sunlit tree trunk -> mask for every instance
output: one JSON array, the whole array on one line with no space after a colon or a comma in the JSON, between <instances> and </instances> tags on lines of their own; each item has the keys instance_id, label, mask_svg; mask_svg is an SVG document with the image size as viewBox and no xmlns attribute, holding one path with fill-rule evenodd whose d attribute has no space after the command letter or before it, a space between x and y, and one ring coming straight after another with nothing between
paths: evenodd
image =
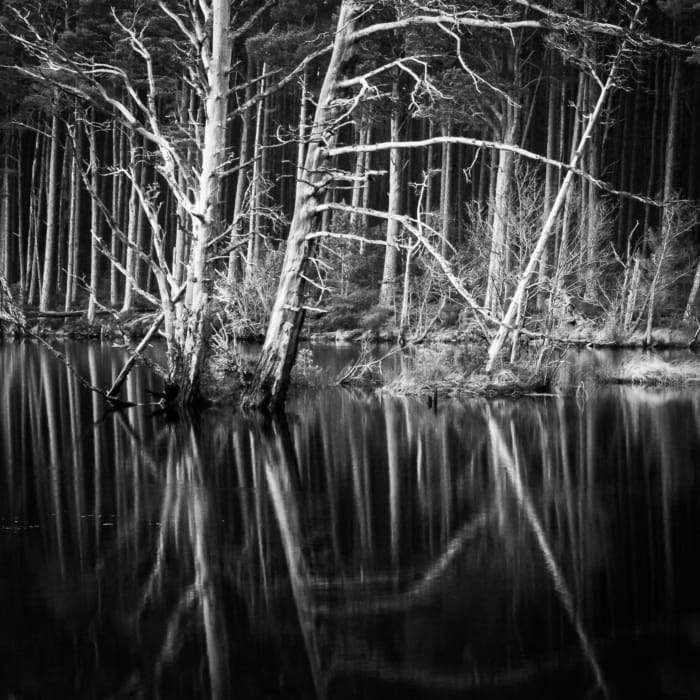
<instances>
[{"instance_id":1,"label":"sunlit tree trunk","mask_svg":"<svg viewBox=\"0 0 700 700\"><path fill-rule=\"evenodd\" d=\"M115 221L119 222L120 218L120 184L121 176L115 171L110 178L111 184L111 210L112 216ZM120 148L121 134L115 117L112 124L111 134L112 146L112 167L115 169L122 167ZM110 264L110 276L109 295L110 305L115 308L119 301L119 271L115 265ZM119 254L119 242L116 232L111 232L110 247L111 255L113 259L117 259Z\"/></svg>"},{"instance_id":2,"label":"sunlit tree trunk","mask_svg":"<svg viewBox=\"0 0 700 700\"><path fill-rule=\"evenodd\" d=\"M70 205L69 195L71 191L64 184L70 182L70 171L73 160L72 152L67 139L63 149L60 179L59 183L58 206L57 225L58 231L55 290L57 300L65 290L66 260L66 242L67 222L66 207ZM67 129L71 127L66 125Z\"/></svg>"},{"instance_id":3,"label":"sunlit tree trunk","mask_svg":"<svg viewBox=\"0 0 700 700\"><path fill-rule=\"evenodd\" d=\"M64 311L70 311L75 299L77 284L77 263L79 235L78 229L80 217L80 206L79 169L82 156L82 142L76 118L69 128L71 148L69 195L68 238L66 260L66 278Z\"/></svg>"},{"instance_id":4,"label":"sunlit tree trunk","mask_svg":"<svg viewBox=\"0 0 700 700\"><path fill-rule=\"evenodd\" d=\"M546 153L547 158L552 160L556 159L556 111L559 95L555 88L556 84L552 78L549 86L547 100ZM543 224L548 215L555 195L556 173L554 166L547 165L545 169L544 203L543 210ZM548 245L543 252L542 260L540 262L538 274L538 307L543 310L545 303L545 281L547 277L551 245ZM550 55L550 72L554 74L554 60Z\"/></svg>"},{"instance_id":5,"label":"sunlit tree trunk","mask_svg":"<svg viewBox=\"0 0 700 700\"><path fill-rule=\"evenodd\" d=\"M441 198L440 217L442 241L441 242L441 254L445 257L449 257L451 248L450 243L453 204L452 199L452 191L453 185L452 180L453 144L447 142L443 144L443 169L441 181ZM443 137L449 137L451 132L451 123L442 125L441 130Z\"/></svg>"},{"instance_id":6,"label":"sunlit tree trunk","mask_svg":"<svg viewBox=\"0 0 700 700\"><path fill-rule=\"evenodd\" d=\"M97 289L99 273L99 248L98 243L100 235L100 216L97 197L92 195L90 214L90 259L89 296L87 316L89 324L94 322L97 306ZM86 126L89 150L90 185L93 193L97 193L99 184L98 179L98 166L95 118L94 110L92 110Z\"/></svg>"},{"instance_id":7,"label":"sunlit tree trunk","mask_svg":"<svg viewBox=\"0 0 700 700\"><path fill-rule=\"evenodd\" d=\"M10 155L9 138L6 136L1 142L5 148L5 152L3 161L2 184L0 192L0 277L9 283L10 234L10 165L9 161Z\"/></svg>"},{"instance_id":8,"label":"sunlit tree trunk","mask_svg":"<svg viewBox=\"0 0 700 700\"><path fill-rule=\"evenodd\" d=\"M56 233L57 225L56 208L58 193L58 178L57 174L59 141L58 140L59 122L58 115L56 112L52 118L50 155L48 165L49 170L48 177L48 193L46 205L46 234L42 284L41 288L40 307L42 311L48 310L54 295L55 266L56 258Z\"/></svg>"},{"instance_id":9,"label":"sunlit tree trunk","mask_svg":"<svg viewBox=\"0 0 700 700\"><path fill-rule=\"evenodd\" d=\"M188 271L187 288L185 303L187 311L184 342L179 345L181 352L171 370L171 379L179 388L179 400L187 404L197 397L199 390L199 379L205 358L210 288L208 276L208 246L211 238L220 225L220 167L225 157L227 108L231 62L232 42L229 36L230 20L230 5L228 0L214 0L211 5L212 21L211 55L206 63L207 71L206 117L205 121L201 172L199 176L199 190L196 194L195 206L196 216L192 217L191 263Z\"/></svg>"},{"instance_id":10,"label":"sunlit tree trunk","mask_svg":"<svg viewBox=\"0 0 700 700\"><path fill-rule=\"evenodd\" d=\"M248 244L246 266L246 283L252 282L252 276L258 264L259 236L259 228L260 218L259 213L261 202L260 190L261 186L261 135L263 116L264 100L260 99L257 106L256 122L253 146L253 158L252 177L250 189ZM264 90L264 81L261 81L259 89L260 95ZM266 64L263 64L262 73L266 71Z\"/></svg>"},{"instance_id":11,"label":"sunlit tree trunk","mask_svg":"<svg viewBox=\"0 0 700 700\"><path fill-rule=\"evenodd\" d=\"M506 269L505 264L508 241L508 222L510 214L510 201L512 181L514 170L514 156L512 152L507 150L500 150L498 154L498 167L496 179L493 208L492 235L485 302L485 306L495 314L500 314L503 307L504 298ZM519 108L507 104L505 108L503 142L508 145L514 144L519 121Z\"/></svg>"},{"instance_id":12,"label":"sunlit tree trunk","mask_svg":"<svg viewBox=\"0 0 700 700\"><path fill-rule=\"evenodd\" d=\"M351 43L355 16L359 8L353 0L344 0L340 7L333 51L319 95L305 161L306 181L298 183L293 220L291 225L277 293L275 299L264 344L257 364L253 381L243 398L243 406L276 409L283 407L291 370L296 356L298 339L304 315L305 284L304 271L314 247L313 239L309 238L317 223L318 215L317 208L324 195L329 175L325 172L327 161L326 148L334 143L336 137L332 123L332 103L336 90L336 83Z\"/></svg>"},{"instance_id":13,"label":"sunlit tree trunk","mask_svg":"<svg viewBox=\"0 0 700 700\"><path fill-rule=\"evenodd\" d=\"M46 156L49 143L49 139L45 137L40 139L41 135L38 131L35 155L32 171L32 192L30 196L31 216L30 251L28 258L28 273L29 283L27 300L31 304L35 303L41 287L41 272L39 260L39 236L41 225L41 211L44 200L47 167L40 167L40 163L46 163ZM37 180L37 173L40 168L40 174Z\"/></svg>"},{"instance_id":14,"label":"sunlit tree trunk","mask_svg":"<svg viewBox=\"0 0 700 700\"><path fill-rule=\"evenodd\" d=\"M129 167L131 183L127 214L127 242L125 269L126 271L122 304L122 313L130 310L133 304L135 275L136 271L136 257L137 229L139 214L138 198L136 188L137 179L139 175L139 170L137 162L138 150L136 136L133 132L129 136ZM180 283L181 279L181 273L175 264L173 268L175 277ZM178 236L181 229L180 223L178 221ZM176 246L176 256L178 255Z\"/></svg>"},{"instance_id":15,"label":"sunlit tree trunk","mask_svg":"<svg viewBox=\"0 0 700 700\"><path fill-rule=\"evenodd\" d=\"M25 209L23 187L23 175L22 160L23 154L21 137L18 134L17 143L16 159L17 169L16 185L17 239L17 259L19 267L19 281L20 295L24 297L26 286L26 253L25 240L26 236L25 223Z\"/></svg>"},{"instance_id":16,"label":"sunlit tree trunk","mask_svg":"<svg viewBox=\"0 0 700 700\"><path fill-rule=\"evenodd\" d=\"M379 300L379 304L390 308L394 307L395 283L398 271L398 241L400 233L400 222L395 218L399 215L401 203L401 181L402 161L400 148L391 148L390 153L388 214L386 246ZM399 123L400 117L398 80L394 80L392 91L393 106L390 123L390 140L394 143L399 142Z\"/></svg>"},{"instance_id":17,"label":"sunlit tree trunk","mask_svg":"<svg viewBox=\"0 0 700 700\"><path fill-rule=\"evenodd\" d=\"M141 206L137 206L136 235L136 249L139 251L144 251L146 246L147 233L146 216ZM147 185L148 179L148 170L146 157L147 151L147 142L144 136L140 153L141 153L141 161L139 167L138 179L141 190L144 191ZM135 285L141 287L144 274L144 268L138 256L135 261L134 276Z\"/></svg>"}]
</instances>

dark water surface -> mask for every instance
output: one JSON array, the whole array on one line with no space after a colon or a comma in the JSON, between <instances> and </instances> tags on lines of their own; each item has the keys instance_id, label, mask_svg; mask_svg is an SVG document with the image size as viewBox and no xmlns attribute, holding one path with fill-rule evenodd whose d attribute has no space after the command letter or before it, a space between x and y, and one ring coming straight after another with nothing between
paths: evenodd
<instances>
[{"instance_id":1,"label":"dark water surface","mask_svg":"<svg viewBox=\"0 0 700 700\"><path fill-rule=\"evenodd\" d=\"M109 414L101 398L88 392L42 347L10 343L0 350L0 699L73 698L700 698L700 393L618 388L580 390L576 396L441 403L435 412L419 401L324 390L303 391L291 401L286 421L264 422L226 410L173 421L149 405ZM72 345L67 354L90 382L108 384L124 356L105 345ZM148 402L151 377L137 369L128 380L127 399Z\"/></svg>"}]
</instances>

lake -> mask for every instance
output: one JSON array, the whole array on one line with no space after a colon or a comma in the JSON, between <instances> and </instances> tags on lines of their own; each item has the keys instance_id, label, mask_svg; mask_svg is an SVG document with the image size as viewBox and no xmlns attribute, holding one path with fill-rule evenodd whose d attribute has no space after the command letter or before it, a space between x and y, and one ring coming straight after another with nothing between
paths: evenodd
<instances>
[{"instance_id":1,"label":"lake","mask_svg":"<svg viewBox=\"0 0 700 700\"><path fill-rule=\"evenodd\" d=\"M266 420L227 409L212 409L196 416L163 414L148 392L159 388L147 371L137 367L128 378L122 397L141 405L114 413L43 347L32 343L0 344L0 648L0 698L636 698L700 698L700 391L586 386L565 396L538 396L517 400L425 401L330 388L299 389L289 401L286 419ZM75 369L92 384L109 385L126 357L110 345L68 343L64 348ZM316 359L335 371L355 350L312 350Z\"/></svg>"}]
</instances>

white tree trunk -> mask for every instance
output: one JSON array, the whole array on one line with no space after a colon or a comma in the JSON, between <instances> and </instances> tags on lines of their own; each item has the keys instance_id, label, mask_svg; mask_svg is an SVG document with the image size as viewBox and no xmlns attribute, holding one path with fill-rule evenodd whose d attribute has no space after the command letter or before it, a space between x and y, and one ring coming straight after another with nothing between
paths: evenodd
<instances>
[{"instance_id":1,"label":"white tree trunk","mask_svg":"<svg viewBox=\"0 0 700 700\"><path fill-rule=\"evenodd\" d=\"M59 121L58 116L55 112L52 118L50 155L49 159L48 192L46 211L46 231L45 252L40 300L40 310L44 311L48 310L54 295L54 290L56 247L56 233L57 225L56 209L58 190L58 179L56 171L58 162L58 137Z\"/></svg>"},{"instance_id":2,"label":"white tree trunk","mask_svg":"<svg viewBox=\"0 0 700 700\"><path fill-rule=\"evenodd\" d=\"M323 197L330 176L326 171L328 161L327 148L333 145L336 137L332 115L336 84L348 49L351 45L354 20L359 8L354 0L343 0L339 13L333 51L319 95L305 161L306 179L297 184L296 202L280 278L264 344L256 367L254 380L243 398L243 408L279 409L283 406L290 374L296 355L297 345L304 314L305 283L304 272L309 258L313 251L313 240L307 237L313 231L318 219L317 208Z\"/></svg>"},{"instance_id":3,"label":"white tree trunk","mask_svg":"<svg viewBox=\"0 0 700 700\"><path fill-rule=\"evenodd\" d=\"M206 96L204 138L199 186L195 202L195 214L192 218L191 262L188 272L186 296L185 336L181 348L182 355L177 366L171 368L172 378L179 388L179 400L186 403L195 399L199 389L199 380L205 355L210 287L208 276L208 244L219 224L220 167L223 161L226 143L226 123L232 43L229 37L230 21L230 4L228 0L213 0L211 7L212 27L211 51L207 66L207 92Z\"/></svg>"},{"instance_id":4,"label":"white tree trunk","mask_svg":"<svg viewBox=\"0 0 700 700\"><path fill-rule=\"evenodd\" d=\"M387 222L387 242L379 300L379 305L394 308L395 284L398 268L398 240L400 233L400 223L398 219L401 197L401 152L399 148L391 148L390 153L388 213L390 217ZM390 125L390 137L392 142L399 143L399 100L398 82L394 81L392 92L392 98L394 102Z\"/></svg>"},{"instance_id":5,"label":"white tree trunk","mask_svg":"<svg viewBox=\"0 0 700 700\"><path fill-rule=\"evenodd\" d=\"M99 225L99 211L97 197L92 195L91 204L90 229L91 233L90 250L90 273L89 284L90 288L87 317L89 324L94 322L97 305L97 290L99 266L99 254L98 241L100 236ZM90 179L92 191L96 194L98 189L96 132L94 121L95 115L92 109L90 119L86 127L89 146L89 157Z\"/></svg>"},{"instance_id":6,"label":"white tree trunk","mask_svg":"<svg viewBox=\"0 0 700 700\"><path fill-rule=\"evenodd\" d=\"M508 226L510 214L510 197L514 166L514 154L507 150L500 150L498 154L498 168L496 177L493 207L492 236L486 294L484 305L494 314L500 314L503 307L505 291L506 261L508 245ZM514 144L519 120L516 108L505 105L506 121L503 137L503 143L510 145Z\"/></svg>"}]
</instances>

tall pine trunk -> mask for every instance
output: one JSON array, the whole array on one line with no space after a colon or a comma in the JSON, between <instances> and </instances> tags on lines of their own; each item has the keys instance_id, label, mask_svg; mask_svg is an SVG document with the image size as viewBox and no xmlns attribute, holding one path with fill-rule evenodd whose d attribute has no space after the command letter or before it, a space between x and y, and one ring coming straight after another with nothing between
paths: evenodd
<instances>
[{"instance_id":1,"label":"tall pine trunk","mask_svg":"<svg viewBox=\"0 0 700 700\"><path fill-rule=\"evenodd\" d=\"M239 276L239 269L241 256L237 248L239 244L243 229L243 219L244 199L248 181L248 167L250 132L253 111L251 107L247 107L241 117L241 125L239 155L239 169L237 175L233 213L233 223L231 239L231 245L237 247L232 249L229 255L228 276L228 281L231 285ZM248 103L253 97L253 69L254 61L249 57L247 73L247 85L245 93L245 102ZM304 98L304 88L302 88L302 114L305 103ZM302 136L300 133L300 144Z\"/></svg>"},{"instance_id":2,"label":"tall pine trunk","mask_svg":"<svg viewBox=\"0 0 700 700\"><path fill-rule=\"evenodd\" d=\"M9 136L6 136L1 142L5 148L2 173L2 185L0 191L0 277L9 284L10 232L10 163L9 165L10 151Z\"/></svg>"},{"instance_id":3,"label":"tall pine trunk","mask_svg":"<svg viewBox=\"0 0 700 700\"><path fill-rule=\"evenodd\" d=\"M48 167L48 193L46 205L46 231L45 250L40 301L40 310L44 311L48 310L54 296L54 289L56 250L57 211L58 181L57 173L59 146L58 134L59 130L59 119L56 112L52 117L51 136L51 143Z\"/></svg>"},{"instance_id":4,"label":"tall pine trunk","mask_svg":"<svg viewBox=\"0 0 700 700\"><path fill-rule=\"evenodd\" d=\"M98 165L95 118L94 108L90 114L90 118L86 125L89 149L90 186L92 191L90 214L90 260L89 297L87 315L88 322L93 323L97 308L99 265L100 215L97 196L99 184L98 179Z\"/></svg>"},{"instance_id":5,"label":"tall pine trunk","mask_svg":"<svg viewBox=\"0 0 700 700\"><path fill-rule=\"evenodd\" d=\"M132 133L129 136L129 167L131 182L128 204L127 225L127 244L125 267L126 271L122 304L122 312L127 312L132 308L134 296L134 284L136 280L137 244L137 232L139 212L139 205L136 185L139 176L138 159L138 149L136 135ZM177 258L177 244L176 246L176 262L173 266L174 276L178 283L181 281L181 274L178 269ZM181 228L180 222L178 222L178 234Z\"/></svg>"},{"instance_id":6,"label":"tall pine trunk","mask_svg":"<svg viewBox=\"0 0 700 700\"><path fill-rule=\"evenodd\" d=\"M673 224L672 207L669 203L673 196L674 190L674 175L677 156L677 127L679 119L681 74L681 65L677 59L672 59L672 76L670 90L670 97L671 101L668 120L665 155L663 196L666 203L662 210L662 218L659 244L654 252L656 266L649 291L647 320L644 343L650 346L652 337L653 321L657 294L664 270L664 266L673 234L672 228Z\"/></svg>"},{"instance_id":7,"label":"tall pine trunk","mask_svg":"<svg viewBox=\"0 0 700 700\"><path fill-rule=\"evenodd\" d=\"M401 199L401 150L393 147L390 152L388 214L386 244L384 263L379 299L379 305L394 308L395 286L398 269L398 240L400 232L400 224L396 217L399 215ZM399 139L399 124L400 118L398 81L394 80L392 92L393 107L390 122L390 140L396 144Z\"/></svg>"},{"instance_id":8,"label":"tall pine trunk","mask_svg":"<svg viewBox=\"0 0 700 700\"><path fill-rule=\"evenodd\" d=\"M508 227L510 215L510 202L512 182L514 171L514 156L512 152L507 150L500 150L498 154L498 167L496 178L493 206L492 235L485 303L486 307L496 315L500 315L504 303L506 268L506 259L508 244ZM506 104L504 110L503 143L510 145L514 144L519 120L519 108Z\"/></svg>"},{"instance_id":9,"label":"tall pine trunk","mask_svg":"<svg viewBox=\"0 0 700 700\"><path fill-rule=\"evenodd\" d=\"M79 171L82 152L80 133L76 112L74 121L69 128L70 156L69 208L68 221L68 239L66 257L66 277L64 311L70 311L75 300L77 284L77 268L80 215L80 202Z\"/></svg>"}]
</instances>

